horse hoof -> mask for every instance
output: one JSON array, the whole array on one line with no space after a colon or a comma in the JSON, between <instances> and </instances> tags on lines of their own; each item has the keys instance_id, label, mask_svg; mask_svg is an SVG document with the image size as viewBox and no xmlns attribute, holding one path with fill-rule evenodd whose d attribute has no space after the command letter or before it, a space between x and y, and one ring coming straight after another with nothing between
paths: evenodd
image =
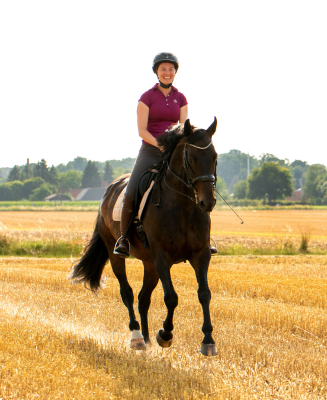
<instances>
[{"instance_id":1,"label":"horse hoof","mask_svg":"<svg viewBox=\"0 0 327 400\"><path fill-rule=\"evenodd\" d=\"M156 337L157 342L161 347L166 348L170 347L172 345L173 337L170 340L166 341L160 337L160 332L163 332L163 329L160 329L157 334ZM172 332L171 335L173 336Z\"/></svg>"},{"instance_id":2,"label":"horse hoof","mask_svg":"<svg viewBox=\"0 0 327 400\"><path fill-rule=\"evenodd\" d=\"M135 329L132 333L132 336L130 344L130 348L134 350L144 350L146 349L146 345L144 341L144 339L140 331L136 330Z\"/></svg>"},{"instance_id":3,"label":"horse hoof","mask_svg":"<svg viewBox=\"0 0 327 400\"><path fill-rule=\"evenodd\" d=\"M201 346L201 351L200 349L201 354L205 355L206 356L213 356L217 355L216 347L215 344L206 344L202 343Z\"/></svg>"},{"instance_id":4,"label":"horse hoof","mask_svg":"<svg viewBox=\"0 0 327 400\"><path fill-rule=\"evenodd\" d=\"M132 339L130 344L130 348L133 350L144 350L146 349L146 345L143 339Z\"/></svg>"}]
</instances>

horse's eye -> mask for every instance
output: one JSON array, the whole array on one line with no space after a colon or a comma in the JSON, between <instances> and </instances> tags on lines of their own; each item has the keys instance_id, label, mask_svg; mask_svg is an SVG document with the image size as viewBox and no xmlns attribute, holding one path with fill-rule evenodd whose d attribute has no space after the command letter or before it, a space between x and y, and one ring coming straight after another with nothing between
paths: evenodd
<instances>
[{"instance_id":1,"label":"horse's eye","mask_svg":"<svg viewBox=\"0 0 327 400\"><path fill-rule=\"evenodd\" d=\"M189 163L191 164L195 164L196 162L196 158L194 157L189 157Z\"/></svg>"}]
</instances>

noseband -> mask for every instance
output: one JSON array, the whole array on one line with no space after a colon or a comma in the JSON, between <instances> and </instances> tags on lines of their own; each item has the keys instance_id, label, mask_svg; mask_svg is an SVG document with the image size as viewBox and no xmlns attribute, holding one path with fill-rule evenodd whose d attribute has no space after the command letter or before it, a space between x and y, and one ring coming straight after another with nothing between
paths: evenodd
<instances>
[{"instance_id":1,"label":"noseband","mask_svg":"<svg viewBox=\"0 0 327 400\"><path fill-rule=\"evenodd\" d=\"M174 176L186 186L194 191L195 199L187 195L172 188L167 184L165 176L164 177L164 181L167 187L173 191L180 194L184 195L197 204L198 204L198 193L194 185L197 181L208 182L212 182L215 190L217 178L216 171L217 162L216 162L214 175L210 174L211 175L204 175L195 177L188 159L188 147L186 146L191 146L198 149L203 150L207 149L212 145L212 141L205 147L199 147L189 143L185 143L184 147L183 156L183 167L185 171L187 179L187 183L170 169L170 165L168 163L168 169L170 173Z\"/></svg>"}]
</instances>

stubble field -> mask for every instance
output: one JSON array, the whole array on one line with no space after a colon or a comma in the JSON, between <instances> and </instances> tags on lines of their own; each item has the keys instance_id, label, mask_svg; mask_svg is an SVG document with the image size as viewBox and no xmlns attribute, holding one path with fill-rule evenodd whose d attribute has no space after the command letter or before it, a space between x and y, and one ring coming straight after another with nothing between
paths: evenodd
<instances>
[{"instance_id":1,"label":"stubble field","mask_svg":"<svg viewBox=\"0 0 327 400\"><path fill-rule=\"evenodd\" d=\"M155 335L166 315L161 285L154 290L149 316L152 347L144 351L133 352L129 347L128 314L120 298L119 285L108 264L104 272L107 276L106 286L96 297L81 285L70 285L67 278L71 264L71 259L0 257L0 398L7 399L210 399L325 399L327 395L327 295L327 257L315 255L275 256L221 256L212 258L209 273L209 284L212 292L211 313L218 355L207 359L199 353L202 337L202 311L197 298L197 286L193 270L188 263L176 265L172 270L173 283L179 296L179 304L175 316L174 343L170 349L162 349L155 343ZM212 234L218 241L219 249L224 238L265 240L289 238L299 242L302 229L310 229L312 239L325 244L327 214L310 212L292 217L282 212L258 216L259 212L241 213L246 224L240 225L226 212L213 213ZM87 235L92 231L95 213L17 213L0 213L2 231L22 238L29 234L35 240L43 235L66 235L66 238ZM143 275L142 264L137 260L128 259L127 264L128 278L136 296L141 287Z\"/></svg>"},{"instance_id":2,"label":"stubble field","mask_svg":"<svg viewBox=\"0 0 327 400\"><path fill-rule=\"evenodd\" d=\"M318 211L316 210L307 210L257 211L253 210L249 211L237 211L245 223L241 225L239 219L234 215L232 211L213 211L211 214L212 224L211 231L222 233L226 232L230 233L247 234L276 234L280 235L288 233L300 234L302 229L309 229L314 236L323 236L327 237L327 210ZM21 230L50 230L54 229L59 230L65 229L70 230L74 229L82 231L91 231L97 214L95 211L86 212L72 211L60 211L12 212L8 212L0 212L0 227Z\"/></svg>"},{"instance_id":3,"label":"stubble field","mask_svg":"<svg viewBox=\"0 0 327 400\"><path fill-rule=\"evenodd\" d=\"M244 219L244 224L240 224L240 220L230 211L215 211L211 213L212 224L211 229L211 236L216 243L222 255L254 254L259 255L298 254L303 234L309 237L308 249L311 254L327 254L327 211L295 211L239 211L240 216ZM69 256L73 251L73 255L77 255L82 249L81 241L92 234L97 212L39 212L0 212L0 255Z\"/></svg>"}]
</instances>

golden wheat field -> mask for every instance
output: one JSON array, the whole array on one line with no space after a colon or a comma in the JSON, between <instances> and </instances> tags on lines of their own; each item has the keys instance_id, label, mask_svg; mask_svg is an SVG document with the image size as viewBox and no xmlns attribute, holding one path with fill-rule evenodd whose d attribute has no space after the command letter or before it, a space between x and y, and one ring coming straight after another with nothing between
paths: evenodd
<instances>
[{"instance_id":1,"label":"golden wheat field","mask_svg":"<svg viewBox=\"0 0 327 400\"><path fill-rule=\"evenodd\" d=\"M72 263L70 259L56 259L0 257L0 399L252 399L327 399L327 257L307 255L289 256L220 256L212 258L209 271L209 284L212 293L211 314L218 355L211 358L204 357L199 352L202 339L202 311L197 296L197 285L193 270L187 262L172 267L172 279L179 298L174 321L174 343L170 349L162 349L156 344L155 335L167 315L160 283L153 293L149 316L149 323L152 346L145 351L132 351L129 347L131 335L128 329L128 313L120 298L119 285L108 264L104 272L107 277L105 286L96 296L81 285L71 285L67 278ZM298 240L302 228L311 232L313 244L326 245L327 212L307 211L270 211L242 212L243 226L228 212L212 212L212 235L218 240L219 248L229 241L262 244L275 240ZM41 240L58 237L70 240L91 235L96 212L1 212L0 217L0 229L7 235L21 239ZM143 268L139 260L128 259L127 274L136 299L142 284Z\"/></svg>"},{"instance_id":2,"label":"golden wheat field","mask_svg":"<svg viewBox=\"0 0 327 400\"><path fill-rule=\"evenodd\" d=\"M162 349L155 343L155 334L162 325L166 313L161 285L153 293L149 316L152 347L143 352L130 350L127 311L120 298L118 282L107 265L105 272L107 276L106 287L96 296L80 285L70 285L67 279L70 260L60 259L0 258L0 309L1 325L0 356L0 398L7 399L249 399L325 399L327 395L327 296L327 258L322 256L296 256L286 257L217 257L212 260L209 273L209 280L212 293L211 312L218 355L209 359L200 354L202 312L197 297L195 276L189 264L180 264L172 268L173 281L180 299L175 318L174 343L170 349ZM136 260L127 260L128 277L135 293L141 289L143 270L141 263Z\"/></svg>"},{"instance_id":3,"label":"golden wheat field","mask_svg":"<svg viewBox=\"0 0 327 400\"><path fill-rule=\"evenodd\" d=\"M235 233L247 235L248 234L266 234L283 235L291 232L295 234L299 235L303 229L309 230L313 236L323 236L327 239L327 210L305 210L257 211L254 210L250 211L238 211L239 215L244 219L243 226L235 215L230 211L214 211L211 213L212 225L211 229L213 233ZM72 211L56 212L52 211L30 212L19 211L21 212L0 212L0 227L6 227L11 229L28 230L40 229L45 230L67 229L69 230L74 229L82 231L91 231L93 227L97 212L76 212Z\"/></svg>"},{"instance_id":4,"label":"golden wheat field","mask_svg":"<svg viewBox=\"0 0 327 400\"><path fill-rule=\"evenodd\" d=\"M298 248L301 240L301 234L306 232L310 237L309 250L327 252L327 210L323 211L309 210L302 211L285 210L277 211L238 211L244 221L242 225L238 219L231 211L212 211L211 216L212 222L211 235L221 250L232 246L241 245L249 249L254 249L258 248L269 249L288 247ZM56 240L75 241L89 237L93 229L97 212L71 212L67 211L61 212L46 211L38 212L0 212L0 236L5 234L7 238L20 241L29 240Z\"/></svg>"}]
</instances>

